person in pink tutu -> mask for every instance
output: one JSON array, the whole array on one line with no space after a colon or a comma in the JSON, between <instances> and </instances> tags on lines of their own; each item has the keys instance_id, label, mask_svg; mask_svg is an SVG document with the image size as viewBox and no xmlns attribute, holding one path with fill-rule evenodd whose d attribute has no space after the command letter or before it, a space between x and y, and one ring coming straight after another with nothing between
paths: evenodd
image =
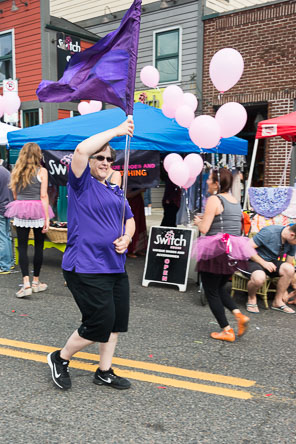
<instances>
[{"instance_id":1,"label":"person in pink tutu","mask_svg":"<svg viewBox=\"0 0 296 444\"><path fill-rule=\"evenodd\" d=\"M235 317L238 325L238 337L242 336L247 330L249 318L242 314L226 289L226 285L234 271L239 267L244 266L246 260L254 254L254 250L250 245L249 239L241 236L242 209L240 205L230 192L232 185L232 174L224 168L213 170L207 181L208 190L211 195L207 201L203 217L195 216L194 223L202 234L207 235L197 238L193 250L193 255L197 260L197 265L205 293L211 310L218 322L222 331L210 333L212 338L231 342L235 341L235 331L230 326L225 313L225 307L230 310Z\"/></svg>"},{"instance_id":2,"label":"person in pink tutu","mask_svg":"<svg viewBox=\"0 0 296 444\"><path fill-rule=\"evenodd\" d=\"M15 200L7 205L6 209L5 216L9 218L13 218L13 224L16 228L18 240L19 258L19 262L23 278L23 287L15 294L19 298L30 295L34 292L40 292L47 290L47 284L39 282L39 276L43 260L43 250L45 234L49 228L49 219L55 216L49 204L48 193L48 173L46 169L41 166L42 153L38 144L34 143L26 143L21 150L18 159L12 172L10 186ZM33 275L32 286L30 285L29 268L29 264L27 252L29 233L30 229L33 229L34 235L34 253L33 266L34 270Z\"/></svg>"}]
</instances>

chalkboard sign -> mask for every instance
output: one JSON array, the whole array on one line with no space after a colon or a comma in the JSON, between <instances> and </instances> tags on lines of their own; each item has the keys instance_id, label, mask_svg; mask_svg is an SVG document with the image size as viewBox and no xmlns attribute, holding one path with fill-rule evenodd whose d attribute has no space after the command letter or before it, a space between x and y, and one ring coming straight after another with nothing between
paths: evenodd
<instances>
[{"instance_id":1,"label":"chalkboard sign","mask_svg":"<svg viewBox=\"0 0 296 444\"><path fill-rule=\"evenodd\" d=\"M154 282L166 284L172 284L178 286L180 291L186 291L188 273L190 262L191 251L193 234L193 230L189 228L177 228L153 226L150 230L148 247L146 257L144 273L142 283L146 288L150 282Z\"/></svg>"}]
</instances>

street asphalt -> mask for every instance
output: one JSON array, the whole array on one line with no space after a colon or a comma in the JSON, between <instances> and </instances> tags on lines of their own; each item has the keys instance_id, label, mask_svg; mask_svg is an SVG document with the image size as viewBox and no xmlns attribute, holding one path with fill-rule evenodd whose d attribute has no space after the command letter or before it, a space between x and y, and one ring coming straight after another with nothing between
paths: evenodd
<instances>
[{"instance_id":1,"label":"street asphalt","mask_svg":"<svg viewBox=\"0 0 296 444\"><path fill-rule=\"evenodd\" d=\"M77 368L70 368L73 388L65 393L54 386L46 360L47 352L61 346L80 322L80 314L69 291L65 286L61 270L62 253L55 249L45 250L41 279L49 285L48 291L18 300L14 295L22 281L18 266L11 275L0 275L1 315L0 331L1 387L0 443L11 444L27 443L106 444L152 443L163 444L170 443L199 444L296 443L296 415L295 334L296 316L264 309L260 301L260 315L252 315L248 334L231 344L210 339L210 332L218 328L208 306L201 306L195 281L190 279L186 292L180 293L176 287L152 284L147 289L141 286L145 258L127 259L127 266L131 287L131 310L129 333L121 335L116 351L115 370L129 377L132 383L131 390L121 391L94 385L92 375L97 366L94 345L83 351L87 354L73 360ZM240 293L234 297L245 314L245 296ZM237 327L229 313L231 324ZM32 247L28 248L32 259Z\"/></svg>"}]
</instances>

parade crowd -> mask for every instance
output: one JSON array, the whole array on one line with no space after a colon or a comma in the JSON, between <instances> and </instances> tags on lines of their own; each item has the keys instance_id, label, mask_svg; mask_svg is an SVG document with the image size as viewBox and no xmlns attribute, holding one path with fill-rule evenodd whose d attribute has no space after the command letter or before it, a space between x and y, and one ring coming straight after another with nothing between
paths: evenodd
<instances>
[{"instance_id":1,"label":"parade crowd","mask_svg":"<svg viewBox=\"0 0 296 444\"><path fill-rule=\"evenodd\" d=\"M93 377L93 382L98 385L106 385L118 389L128 389L131 384L127 379L117 376L112 369L112 361L119 333L128 331L129 309L129 280L125 269L126 253L132 258L145 253L147 242L143 194L144 190L129 189L125 200L121 185L121 175L111 169L117 153L108 145L111 139L124 135L133 136L134 126L133 121L129 119L118 126L88 138L77 146L69 169L68 190L68 240L62 263L64 279L81 313L82 323L66 341L62 349L50 353L47 358L53 381L61 389L70 389L69 363L73 355L93 343L97 343L100 355L100 364ZM232 342L246 333L251 316L259 314L256 294L267 278L277 278L275 296L270 309L290 315L296 312L289 306L296 303L296 284L294 263L296 243L296 225L271 225L263 228L252 238L242 235L242 212L241 205L230 192L232 185L232 174L225 168L213 168L207 181L209 196L203 214L194 216L194 223L200 234L194 243L193 254L209 306L221 329L210 334L213 339ZM9 274L14 265L11 237L11 221L16 231L23 285L15 294L19 298L29 297L33 293L47 291L48 285L39 280L42 266L44 240L54 214L48 199L48 172L42 165L42 155L40 147L35 143L25 143L11 174L4 166L0 164L0 274ZM247 316L241 312L226 287L233 274L242 273L248 280ZM177 212L180 205L180 190L168 182L163 200L164 214L162 226L175 226ZM30 279L27 249L30 231L34 236L33 275ZM231 312L237 325L237 334L226 317L225 307ZM151 196L147 192L144 196L146 208L151 207Z\"/></svg>"}]
</instances>

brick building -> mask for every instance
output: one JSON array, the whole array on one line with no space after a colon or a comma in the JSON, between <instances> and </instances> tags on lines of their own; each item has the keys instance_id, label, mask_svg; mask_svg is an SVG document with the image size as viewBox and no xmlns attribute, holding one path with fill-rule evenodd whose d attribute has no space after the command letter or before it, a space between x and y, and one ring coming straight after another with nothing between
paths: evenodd
<instances>
[{"instance_id":1,"label":"brick building","mask_svg":"<svg viewBox=\"0 0 296 444\"><path fill-rule=\"evenodd\" d=\"M244 130L238 135L249 140L249 157L252 153L252 148L258 121L286 114L295 111L296 86L295 56L296 26L296 1L288 0L251 8L230 13L216 14L204 16L203 88L203 114L214 114L216 108L226 102L235 101L244 105L248 113L248 121ZM291 149L291 143L287 143L282 139L278 137L260 141L253 185L275 186L279 184L285 168L285 162ZM218 94L209 77L209 62L216 51L229 46L239 51L243 57L245 65L244 72L239 82L219 99ZM295 156L293 152L292 157L292 170L289 165L286 177L286 185L293 184L295 180Z\"/></svg>"},{"instance_id":2,"label":"brick building","mask_svg":"<svg viewBox=\"0 0 296 444\"><path fill-rule=\"evenodd\" d=\"M184 90L194 92L200 100L199 111L205 114L213 114L218 106L227 101L238 101L246 106L248 113L247 125L239 136L249 140L249 151L251 155L257 121L293 111L295 94L294 51L296 1L283 1L262 5L263 0L230 0L227 5L219 0L199 0L157 1L145 0L142 17L136 89L139 95L144 88L139 79L139 71L144 65L162 63L156 56L156 43L165 40L169 36L178 37L175 54L168 54L178 61L177 73L160 85L161 89L171 83L178 83ZM105 0L100 1L100 11L92 8L95 2L88 2L86 8L77 0L29 0L25 2L18 0L0 0L0 48L5 48L2 43L9 37L11 50L0 55L0 81L8 75L19 80L19 94L22 100L20 118L23 127L71 116L77 109L77 103L39 103L35 91L41 79L57 80L59 76L58 46L61 37L64 42L69 35L75 44L77 40L82 50L91 45L100 37L117 28L125 10L118 10L123 4L117 0L112 1L112 11ZM218 94L209 78L208 70L210 60L214 53L223 47L232 47L241 52L245 62L245 71L239 83L218 100ZM276 138L265 141L260 140L253 185L279 185L290 144ZM157 95L159 91L146 91L152 95L154 107L160 105ZM254 5L245 9L227 11L225 9L250 5ZM293 169L290 181L294 183L295 173ZM129 6L133 0L125 0L125 7ZM85 20L74 23L78 17Z\"/></svg>"}]
</instances>

